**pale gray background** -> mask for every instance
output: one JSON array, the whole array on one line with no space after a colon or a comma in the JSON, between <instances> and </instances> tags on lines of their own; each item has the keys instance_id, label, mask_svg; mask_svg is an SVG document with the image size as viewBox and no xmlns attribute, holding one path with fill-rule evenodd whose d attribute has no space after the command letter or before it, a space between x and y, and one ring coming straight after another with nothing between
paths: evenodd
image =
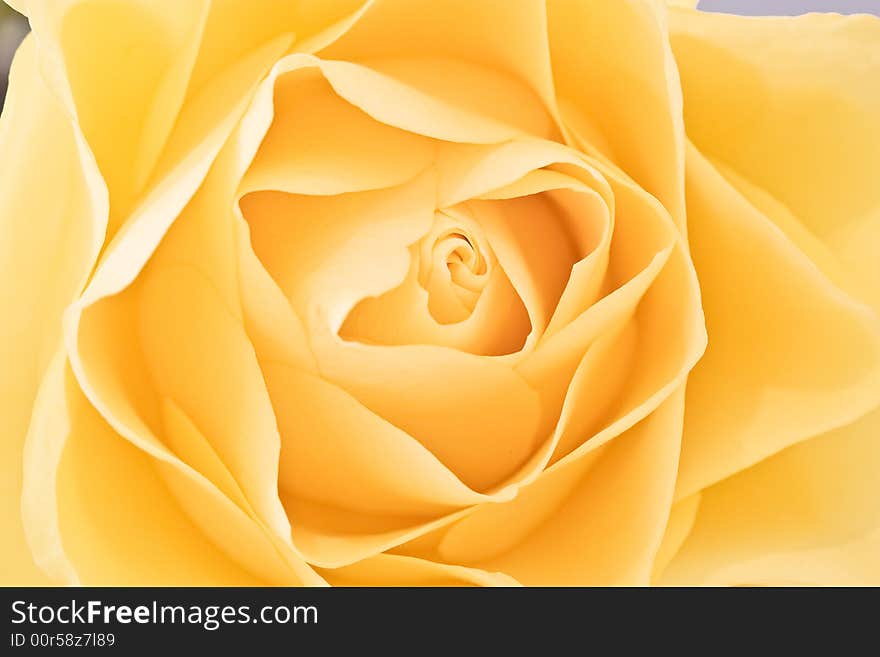
<instances>
[{"instance_id":1,"label":"pale gray background","mask_svg":"<svg viewBox=\"0 0 880 657\"><path fill-rule=\"evenodd\" d=\"M794 15L814 11L847 13L870 13L880 15L880 0L701 0L697 7L705 11L733 13L748 15Z\"/></svg>"},{"instance_id":2,"label":"pale gray background","mask_svg":"<svg viewBox=\"0 0 880 657\"><path fill-rule=\"evenodd\" d=\"M698 5L700 9L707 11L735 13L747 15L792 15L814 11L834 11L842 13L871 13L880 15L880 0L701 0ZM8 67L15 49L27 31L27 24L25 20L10 9L0 0L0 107L5 97Z\"/></svg>"}]
</instances>

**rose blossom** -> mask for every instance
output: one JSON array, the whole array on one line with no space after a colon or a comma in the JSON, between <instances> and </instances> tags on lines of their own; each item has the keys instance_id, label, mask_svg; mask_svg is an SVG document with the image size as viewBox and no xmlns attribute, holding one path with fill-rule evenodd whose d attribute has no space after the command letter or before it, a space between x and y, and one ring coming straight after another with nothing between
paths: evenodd
<instances>
[{"instance_id":1,"label":"rose blossom","mask_svg":"<svg viewBox=\"0 0 880 657\"><path fill-rule=\"evenodd\" d=\"M711 15L646 0L492 0L260 1L16 0L34 30L17 52L0 129L0 267L2 290L0 417L3 425L3 583L372 585L819 584L880 584L880 322L880 186L880 20L826 15L760 20Z\"/></svg>"}]
</instances>

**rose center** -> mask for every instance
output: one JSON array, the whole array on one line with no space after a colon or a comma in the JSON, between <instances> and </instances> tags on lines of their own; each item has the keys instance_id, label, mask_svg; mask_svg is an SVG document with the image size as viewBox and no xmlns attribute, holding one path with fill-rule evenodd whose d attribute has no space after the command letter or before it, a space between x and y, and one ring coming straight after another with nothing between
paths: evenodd
<instances>
[{"instance_id":1,"label":"rose center","mask_svg":"<svg viewBox=\"0 0 880 657\"><path fill-rule=\"evenodd\" d=\"M428 308L435 321L441 324L450 324L463 321L471 315L489 279L494 261L494 256L478 224L462 211L444 210L436 213L433 228L418 244L419 262L418 281L428 294Z\"/></svg>"}]
</instances>

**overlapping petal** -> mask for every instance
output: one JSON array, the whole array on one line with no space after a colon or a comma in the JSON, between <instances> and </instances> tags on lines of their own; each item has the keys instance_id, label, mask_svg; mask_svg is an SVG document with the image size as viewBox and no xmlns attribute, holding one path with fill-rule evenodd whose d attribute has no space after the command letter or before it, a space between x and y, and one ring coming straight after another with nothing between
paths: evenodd
<instances>
[{"instance_id":1,"label":"overlapping petal","mask_svg":"<svg viewBox=\"0 0 880 657\"><path fill-rule=\"evenodd\" d=\"M665 529L674 488L675 464L679 454L684 393L680 388L657 412L607 445L594 459L573 461L546 474L510 504L484 507L452 529L437 548L439 554L456 563L472 564L486 570L501 570L525 585L647 585L653 561Z\"/></svg>"},{"instance_id":2,"label":"overlapping petal","mask_svg":"<svg viewBox=\"0 0 880 657\"><path fill-rule=\"evenodd\" d=\"M17 52L11 71L9 92L0 122L0 150L4 154L0 171L0 273L6 282L0 291L0 425L2 429L2 513L4 532L2 567L4 582L34 583L42 581L40 572L35 569L22 533L20 498L22 475L22 448L37 390L61 338L59 318L65 306L79 294L100 251L106 220L107 196L79 129L45 85L39 73L35 38L29 36Z\"/></svg>"},{"instance_id":3,"label":"overlapping petal","mask_svg":"<svg viewBox=\"0 0 880 657\"><path fill-rule=\"evenodd\" d=\"M695 370L690 382L678 496L686 496L753 464L794 443L855 420L880 402L880 324L874 312L839 288L769 220L735 191L694 148L689 150L688 194L691 248L699 276L711 339L707 355Z\"/></svg>"},{"instance_id":4,"label":"overlapping petal","mask_svg":"<svg viewBox=\"0 0 880 657\"><path fill-rule=\"evenodd\" d=\"M874 581L869 553L877 520L870 470L876 467L876 411L859 420L878 403L878 330L875 244L880 220L873 174L880 148L872 116L877 113L877 21L867 16L810 15L793 19L745 19L676 10L672 22L672 42L682 75L687 131L694 144L688 152L688 205L694 257L702 284L711 339L706 358L695 370L689 389L678 497L705 487L691 534L659 581L668 583L825 584Z\"/></svg>"},{"instance_id":5,"label":"overlapping petal","mask_svg":"<svg viewBox=\"0 0 880 657\"><path fill-rule=\"evenodd\" d=\"M37 562L56 584L119 585L259 585L264 583L315 584L322 579L297 568L243 509L234 506L227 495L209 481L213 464L193 450L197 431L178 410L169 432L190 434L176 437L189 451L182 454L190 463L185 463L160 450L141 451L116 433L82 394L63 356L54 360L39 393L25 453L23 505L29 542Z\"/></svg>"},{"instance_id":6,"label":"overlapping petal","mask_svg":"<svg viewBox=\"0 0 880 657\"><path fill-rule=\"evenodd\" d=\"M868 584L877 580L876 528L880 519L877 470L880 465L880 449L877 438L880 427L880 411L875 411L854 423L795 445L703 491L692 532L658 581L667 584L774 585L786 584L825 585Z\"/></svg>"},{"instance_id":7,"label":"overlapping petal","mask_svg":"<svg viewBox=\"0 0 880 657\"><path fill-rule=\"evenodd\" d=\"M666 11L662 3L651 0L626 0L622 2L605 2L601 0L549 0L547 4L549 44L558 103L568 138L577 148L609 160L662 202L683 231L685 224L684 191L684 137L681 90L675 61L669 44Z\"/></svg>"},{"instance_id":8,"label":"overlapping petal","mask_svg":"<svg viewBox=\"0 0 880 657\"><path fill-rule=\"evenodd\" d=\"M762 196L761 210L800 246L807 240L819 241L858 279L856 294L880 308L880 273L875 255L880 229L880 194L875 181L880 165L880 130L876 120L880 99L877 85L880 21L869 15L812 14L790 18L747 18L675 9L670 17L671 40L681 74L688 136L703 154L733 172L730 182L751 198Z\"/></svg>"}]
</instances>

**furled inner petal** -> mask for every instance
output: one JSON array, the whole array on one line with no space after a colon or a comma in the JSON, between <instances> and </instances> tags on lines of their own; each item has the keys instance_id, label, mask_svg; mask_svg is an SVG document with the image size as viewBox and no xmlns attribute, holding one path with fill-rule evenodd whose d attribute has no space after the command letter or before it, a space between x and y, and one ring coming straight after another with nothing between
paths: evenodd
<instances>
[{"instance_id":1,"label":"furled inner petal","mask_svg":"<svg viewBox=\"0 0 880 657\"><path fill-rule=\"evenodd\" d=\"M531 329L529 318L521 299L497 261L480 225L461 208L436 211L433 228L416 244L411 246L410 272L400 285L382 295L363 299L352 309L340 330L340 337L369 344L430 344L447 346L480 355L500 355L513 353L521 349Z\"/></svg>"},{"instance_id":2,"label":"furled inner petal","mask_svg":"<svg viewBox=\"0 0 880 657\"><path fill-rule=\"evenodd\" d=\"M499 261L526 304L532 329L540 336L548 324L576 262L588 254L578 252L577 245L571 240L549 195L538 194L509 199L470 201L467 206L485 228ZM588 222L591 217L582 217L581 221Z\"/></svg>"},{"instance_id":3,"label":"furled inner petal","mask_svg":"<svg viewBox=\"0 0 880 657\"><path fill-rule=\"evenodd\" d=\"M464 212L453 213L448 210L435 213L435 223L433 229L419 242L419 273L417 277L420 285L429 293L428 309L439 324L452 324L463 320L470 316L495 266L494 255L481 233L480 227Z\"/></svg>"}]
</instances>

